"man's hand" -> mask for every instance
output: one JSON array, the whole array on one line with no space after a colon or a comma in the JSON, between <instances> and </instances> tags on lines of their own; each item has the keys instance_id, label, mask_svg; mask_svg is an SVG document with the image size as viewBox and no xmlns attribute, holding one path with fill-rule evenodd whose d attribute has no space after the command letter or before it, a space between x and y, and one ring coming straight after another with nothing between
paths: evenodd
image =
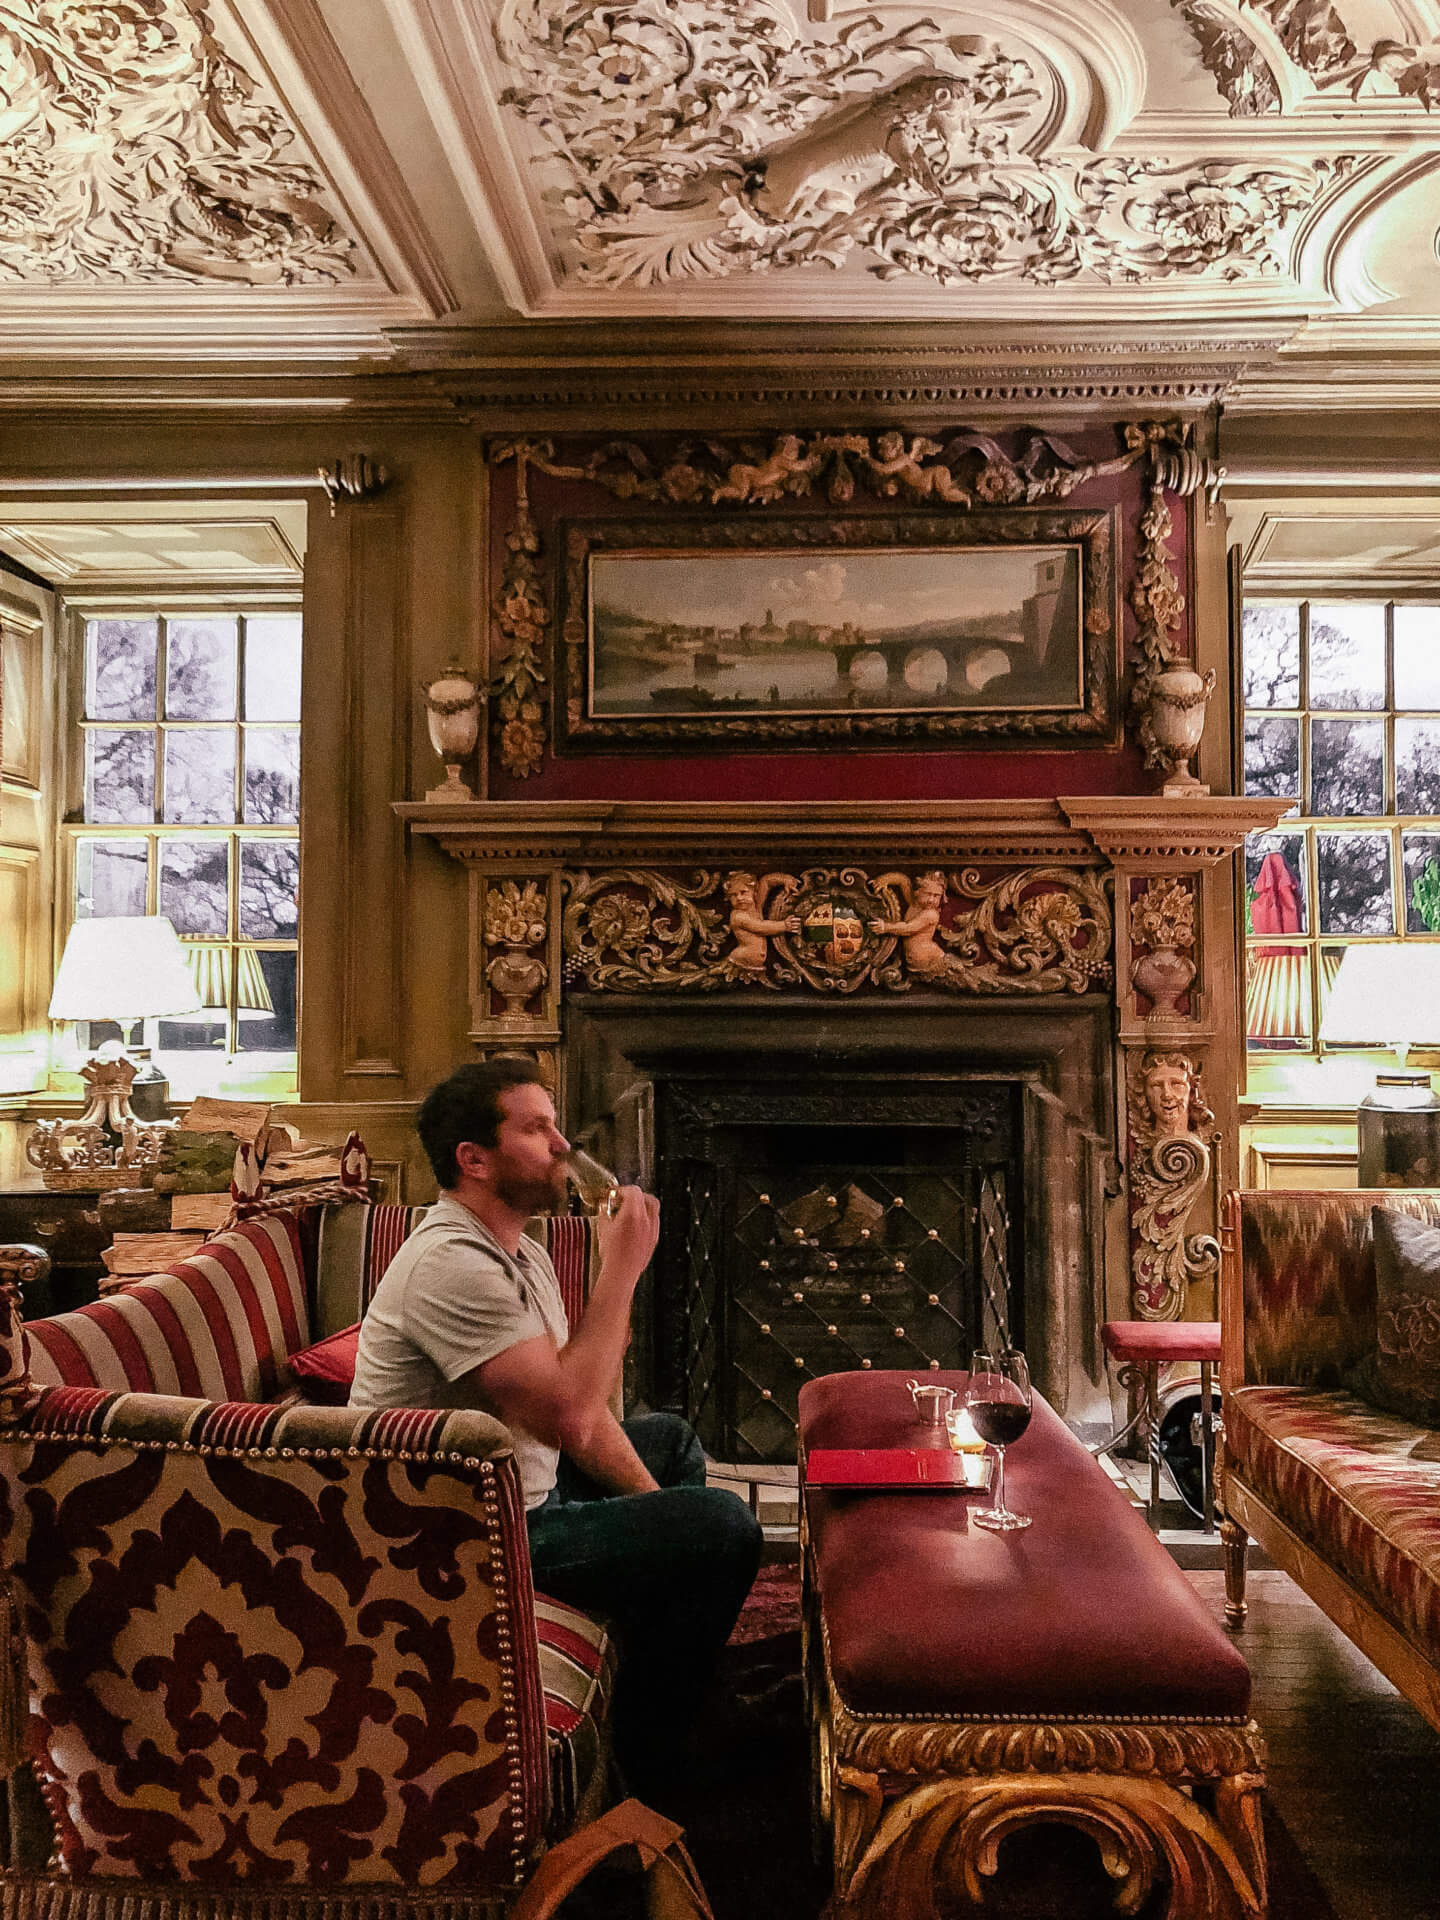
<instances>
[{"instance_id":1,"label":"man's hand","mask_svg":"<svg viewBox=\"0 0 1440 1920\"><path fill-rule=\"evenodd\" d=\"M601 1246L603 1268L623 1276L631 1284L637 1281L654 1252L659 1232L659 1200L637 1187L621 1187L620 1205L604 1230Z\"/></svg>"}]
</instances>

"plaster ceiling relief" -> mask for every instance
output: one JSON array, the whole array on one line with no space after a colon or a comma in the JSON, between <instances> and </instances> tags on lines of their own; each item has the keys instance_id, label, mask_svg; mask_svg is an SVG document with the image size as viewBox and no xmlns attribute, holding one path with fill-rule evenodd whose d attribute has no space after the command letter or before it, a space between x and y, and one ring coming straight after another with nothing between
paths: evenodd
<instances>
[{"instance_id":1,"label":"plaster ceiling relief","mask_svg":"<svg viewBox=\"0 0 1440 1920\"><path fill-rule=\"evenodd\" d=\"M339 285L366 272L354 238L293 125L259 77L217 38L212 6L189 0L8 0L0 8L0 138L4 144L4 211L0 221L0 282L49 285L163 283L264 286Z\"/></svg>"},{"instance_id":2,"label":"plaster ceiling relief","mask_svg":"<svg viewBox=\"0 0 1440 1920\"><path fill-rule=\"evenodd\" d=\"M551 298L536 309L577 313L648 310L799 311L792 290L841 278L846 312L942 312L914 296L926 287L983 293L987 315L1008 288L1014 312L1055 288L1116 310L1159 289L1250 288L1303 314L1384 301L1398 291L1349 260L1339 287L1332 261L1301 262L1305 239L1340 206L1352 234L1407 152L1440 146L1426 46L1440 19L1434 0L1352 0L1353 31L1324 0L1027 0L1005 7L940 3L874 12L812 0L810 16L781 0L497 0L492 13L501 125L550 247Z\"/></svg>"}]
</instances>

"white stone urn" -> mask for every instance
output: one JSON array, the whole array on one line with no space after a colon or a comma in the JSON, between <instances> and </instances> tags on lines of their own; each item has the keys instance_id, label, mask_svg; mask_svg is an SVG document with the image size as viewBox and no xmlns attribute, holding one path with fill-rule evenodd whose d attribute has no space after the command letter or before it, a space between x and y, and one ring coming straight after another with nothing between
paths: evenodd
<instances>
[{"instance_id":1,"label":"white stone urn","mask_svg":"<svg viewBox=\"0 0 1440 1920\"><path fill-rule=\"evenodd\" d=\"M476 796L461 778L463 763L476 750L482 696L474 680L457 665L449 665L439 677L422 686L430 742L445 764L445 780L441 785L426 792L426 801L471 800Z\"/></svg>"},{"instance_id":2,"label":"white stone urn","mask_svg":"<svg viewBox=\"0 0 1440 1920\"><path fill-rule=\"evenodd\" d=\"M1189 764L1202 739L1208 701L1217 681L1213 668L1202 675L1190 667L1179 663L1162 671L1150 682L1145 727L1150 764L1162 766L1165 775L1160 791L1167 795L1204 794L1210 790L1194 776Z\"/></svg>"}]
</instances>

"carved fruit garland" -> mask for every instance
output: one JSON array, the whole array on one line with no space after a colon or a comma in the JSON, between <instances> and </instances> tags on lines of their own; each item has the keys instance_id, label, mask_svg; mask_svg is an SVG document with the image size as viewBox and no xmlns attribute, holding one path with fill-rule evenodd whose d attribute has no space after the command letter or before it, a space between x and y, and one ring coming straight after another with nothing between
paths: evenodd
<instances>
[{"instance_id":1,"label":"carved fruit garland","mask_svg":"<svg viewBox=\"0 0 1440 1920\"><path fill-rule=\"evenodd\" d=\"M503 644L491 688L496 744L504 770L513 777L526 778L540 769L545 749L544 648L548 616L538 563L541 543L529 509L527 461L533 450L527 442L498 445L491 454L496 464L513 458L516 470L516 522L506 536L506 561L493 611Z\"/></svg>"}]
</instances>

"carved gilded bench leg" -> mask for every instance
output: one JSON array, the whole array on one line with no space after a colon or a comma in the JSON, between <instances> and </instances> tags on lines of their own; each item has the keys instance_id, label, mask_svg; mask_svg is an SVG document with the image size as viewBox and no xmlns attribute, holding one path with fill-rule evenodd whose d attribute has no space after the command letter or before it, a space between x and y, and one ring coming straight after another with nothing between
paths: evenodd
<instances>
[{"instance_id":1,"label":"carved gilded bench leg","mask_svg":"<svg viewBox=\"0 0 1440 1920\"><path fill-rule=\"evenodd\" d=\"M1238 1630L1243 1627L1249 1609L1245 1596L1248 1537L1246 1530L1226 1514L1220 1523L1226 1595L1225 1610L1225 1624L1229 1629Z\"/></svg>"}]
</instances>

